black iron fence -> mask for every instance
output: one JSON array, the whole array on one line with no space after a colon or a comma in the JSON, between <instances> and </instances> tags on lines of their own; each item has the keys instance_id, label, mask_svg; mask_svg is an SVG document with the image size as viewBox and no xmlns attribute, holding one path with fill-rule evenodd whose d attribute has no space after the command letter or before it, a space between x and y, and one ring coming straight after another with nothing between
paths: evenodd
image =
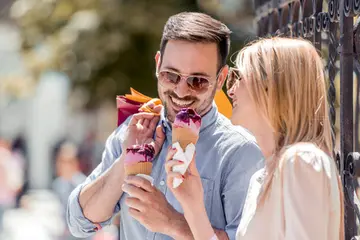
<instances>
[{"instance_id":1,"label":"black iron fence","mask_svg":"<svg viewBox=\"0 0 360 240\"><path fill-rule=\"evenodd\" d=\"M258 36L277 35L300 37L310 40L322 54L326 63L326 70L329 82L328 96L330 101L331 122L334 130L333 141L339 147L333 150L336 158L344 187L345 201L345 240L354 239L357 234L357 221L360 217L357 205L358 201L355 192L357 178L360 174L359 153L357 153L359 146L359 85L357 80L360 76L360 19L356 19L360 12L360 0L331 0L327 1L319 0L255 0L256 17Z\"/></svg>"}]
</instances>

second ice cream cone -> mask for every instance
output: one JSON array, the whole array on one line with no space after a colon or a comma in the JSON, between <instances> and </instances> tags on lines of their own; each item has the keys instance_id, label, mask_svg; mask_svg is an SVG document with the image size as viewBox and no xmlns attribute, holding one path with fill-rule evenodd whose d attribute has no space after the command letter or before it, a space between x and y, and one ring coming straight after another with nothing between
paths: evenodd
<instances>
[{"instance_id":1,"label":"second ice cream cone","mask_svg":"<svg viewBox=\"0 0 360 240\"><path fill-rule=\"evenodd\" d=\"M188 144L192 143L195 145L197 142L199 137L195 132L188 128L178 127L174 127L172 130L172 143L179 142L180 145L183 150L185 150Z\"/></svg>"}]
</instances>

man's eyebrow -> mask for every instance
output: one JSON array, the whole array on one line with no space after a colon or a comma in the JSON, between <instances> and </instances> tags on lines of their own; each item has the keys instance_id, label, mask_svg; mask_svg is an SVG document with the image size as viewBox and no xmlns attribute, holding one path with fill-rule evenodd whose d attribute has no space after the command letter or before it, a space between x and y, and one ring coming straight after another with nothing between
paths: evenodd
<instances>
[{"instance_id":1,"label":"man's eyebrow","mask_svg":"<svg viewBox=\"0 0 360 240\"><path fill-rule=\"evenodd\" d=\"M210 75L204 72L194 72L187 75L191 75L196 76L201 76L210 77ZM173 71L177 73L181 73L177 68L170 66L164 66L164 69Z\"/></svg>"}]
</instances>

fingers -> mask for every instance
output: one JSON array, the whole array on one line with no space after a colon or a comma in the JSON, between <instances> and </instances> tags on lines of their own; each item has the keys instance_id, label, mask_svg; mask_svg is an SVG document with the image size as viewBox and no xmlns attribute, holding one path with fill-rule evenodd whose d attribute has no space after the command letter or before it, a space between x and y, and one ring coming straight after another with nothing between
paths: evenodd
<instances>
[{"instance_id":1,"label":"fingers","mask_svg":"<svg viewBox=\"0 0 360 240\"><path fill-rule=\"evenodd\" d=\"M164 142L166 137L161 125L159 125L156 127L155 138L155 147L154 145L155 150L155 154L157 155L161 148Z\"/></svg>"},{"instance_id":2,"label":"fingers","mask_svg":"<svg viewBox=\"0 0 360 240\"><path fill-rule=\"evenodd\" d=\"M141 177L137 176L128 176L125 180L126 183L132 185L137 186L135 187L140 188L144 190L145 191L150 192L154 192L155 190L154 188L149 181Z\"/></svg>"},{"instance_id":3,"label":"fingers","mask_svg":"<svg viewBox=\"0 0 360 240\"><path fill-rule=\"evenodd\" d=\"M177 149L175 148L170 148L170 151L169 149L168 153L166 157L166 161L168 161L172 159L173 159L174 156L177 151Z\"/></svg>"},{"instance_id":4,"label":"fingers","mask_svg":"<svg viewBox=\"0 0 360 240\"><path fill-rule=\"evenodd\" d=\"M142 188L140 188L134 185L128 184L126 184L126 183L122 185L122 190L126 193L130 195L131 197L135 198L142 199L142 196L146 194L146 190L145 192Z\"/></svg>"},{"instance_id":5,"label":"fingers","mask_svg":"<svg viewBox=\"0 0 360 240\"><path fill-rule=\"evenodd\" d=\"M184 164L184 162L179 160L168 160L165 164L165 169L167 174L171 173L172 171L173 166Z\"/></svg>"},{"instance_id":6,"label":"fingers","mask_svg":"<svg viewBox=\"0 0 360 240\"><path fill-rule=\"evenodd\" d=\"M155 115L152 113L142 112L140 113L134 114L131 119L129 123L129 126L132 126L138 124L140 120L143 121L144 119L148 119L149 120L153 119Z\"/></svg>"},{"instance_id":7,"label":"fingers","mask_svg":"<svg viewBox=\"0 0 360 240\"><path fill-rule=\"evenodd\" d=\"M125 200L126 205L130 207L129 208L135 209L136 210L142 212L146 209L146 207L139 199L131 197L127 197Z\"/></svg>"},{"instance_id":8,"label":"fingers","mask_svg":"<svg viewBox=\"0 0 360 240\"><path fill-rule=\"evenodd\" d=\"M154 109L155 105L155 103L150 100L149 102L145 104L145 106L151 109Z\"/></svg>"},{"instance_id":9,"label":"fingers","mask_svg":"<svg viewBox=\"0 0 360 240\"><path fill-rule=\"evenodd\" d=\"M158 123L160 119L158 116L154 116L154 118L150 120L148 125L149 131L150 129L153 133L154 132Z\"/></svg>"},{"instance_id":10,"label":"fingers","mask_svg":"<svg viewBox=\"0 0 360 240\"><path fill-rule=\"evenodd\" d=\"M194 153L194 156L188 167L188 172L192 175L196 176L200 176L196 166L195 155Z\"/></svg>"},{"instance_id":11,"label":"fingers","mask_svg":"<svg viewBox=\"0 0 360 240\"><path fill-rule=\"evenodd\" d=\"M143 121L141 125L146 129L147 129L149 128L150 120L151 122L154 118L151 120L147 119L143 119Z\"/></svg>"},{"instance_id":12,"label":"fingers","mask_svg":"<svg viewBox=\"0 0 360 240\"><path fill-rule=\"evenodd\" d=\"M131 208L130 207L128 211L131 217L132 217L140 222L141 222L142 216L143 214L139 211L135 209Z\"/></svg>"},{"instance_id":13,"label":"fingers","mask_svg":"<svg viewBox=\"0 0 360 240\"><path fill-rule=\"evenodd\" d=\"M156 113L160 114L162 110L163 106L161 105L157 105L153 107L153 111Z\"/></svg>"},{"instance_id":14,"label":"fingers","mask_svg":"<svg viewBox=\"0 0 360 240\"><path fill-rule=\"evenodd\" d=\"M156 105L153 100L150 100L150 101L144 104L143 107L144 107L152 111L153 113L160 114L162 110L163 106L160 104ZM141 109L140 107L140 111L143 111L142 107Z\"/></svg>"},{"instance_id":15,"label":"fingers","mask_svg":"<svg viewBox=\"0 0 360 240\"><path fill-rule=\"evenodd\" d=\"M169 188L173 188L172 186L174 178L176 178L184 180L185 178L185 176L180 173L176 172L169 172L167 175L167 185Z\"/></svg>"}]
</instances>

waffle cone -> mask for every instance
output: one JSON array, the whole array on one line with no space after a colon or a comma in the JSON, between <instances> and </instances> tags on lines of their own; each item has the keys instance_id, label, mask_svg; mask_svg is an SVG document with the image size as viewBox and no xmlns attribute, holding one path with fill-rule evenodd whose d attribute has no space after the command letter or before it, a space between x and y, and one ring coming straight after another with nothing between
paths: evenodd
<instances>
[{"instance_id":1,"label":"waffle cone","mask_svg":"<svg viewBox=\"0 0 360 240\"><path fill-rule=\"evenodd\" d=\"M150 162L138 162L138 163L130 165L126 165L125 168L125 174L128 175L132 175L141 174L150 175L152 171L152 163Z\"/></svg>"},{"instance_id":2,"label":"waffle cone","mask_svg":"<svg viewBox=\"0 0 360 240\"><path fill-rule=\"evenodd\" d=\"M181 148L185 150L186 146L191 143L196 144L198 140L199 136L190 129L189 128L175 127L172 130L172 143L179 142Z\"/></svg>"}]
</instances>

